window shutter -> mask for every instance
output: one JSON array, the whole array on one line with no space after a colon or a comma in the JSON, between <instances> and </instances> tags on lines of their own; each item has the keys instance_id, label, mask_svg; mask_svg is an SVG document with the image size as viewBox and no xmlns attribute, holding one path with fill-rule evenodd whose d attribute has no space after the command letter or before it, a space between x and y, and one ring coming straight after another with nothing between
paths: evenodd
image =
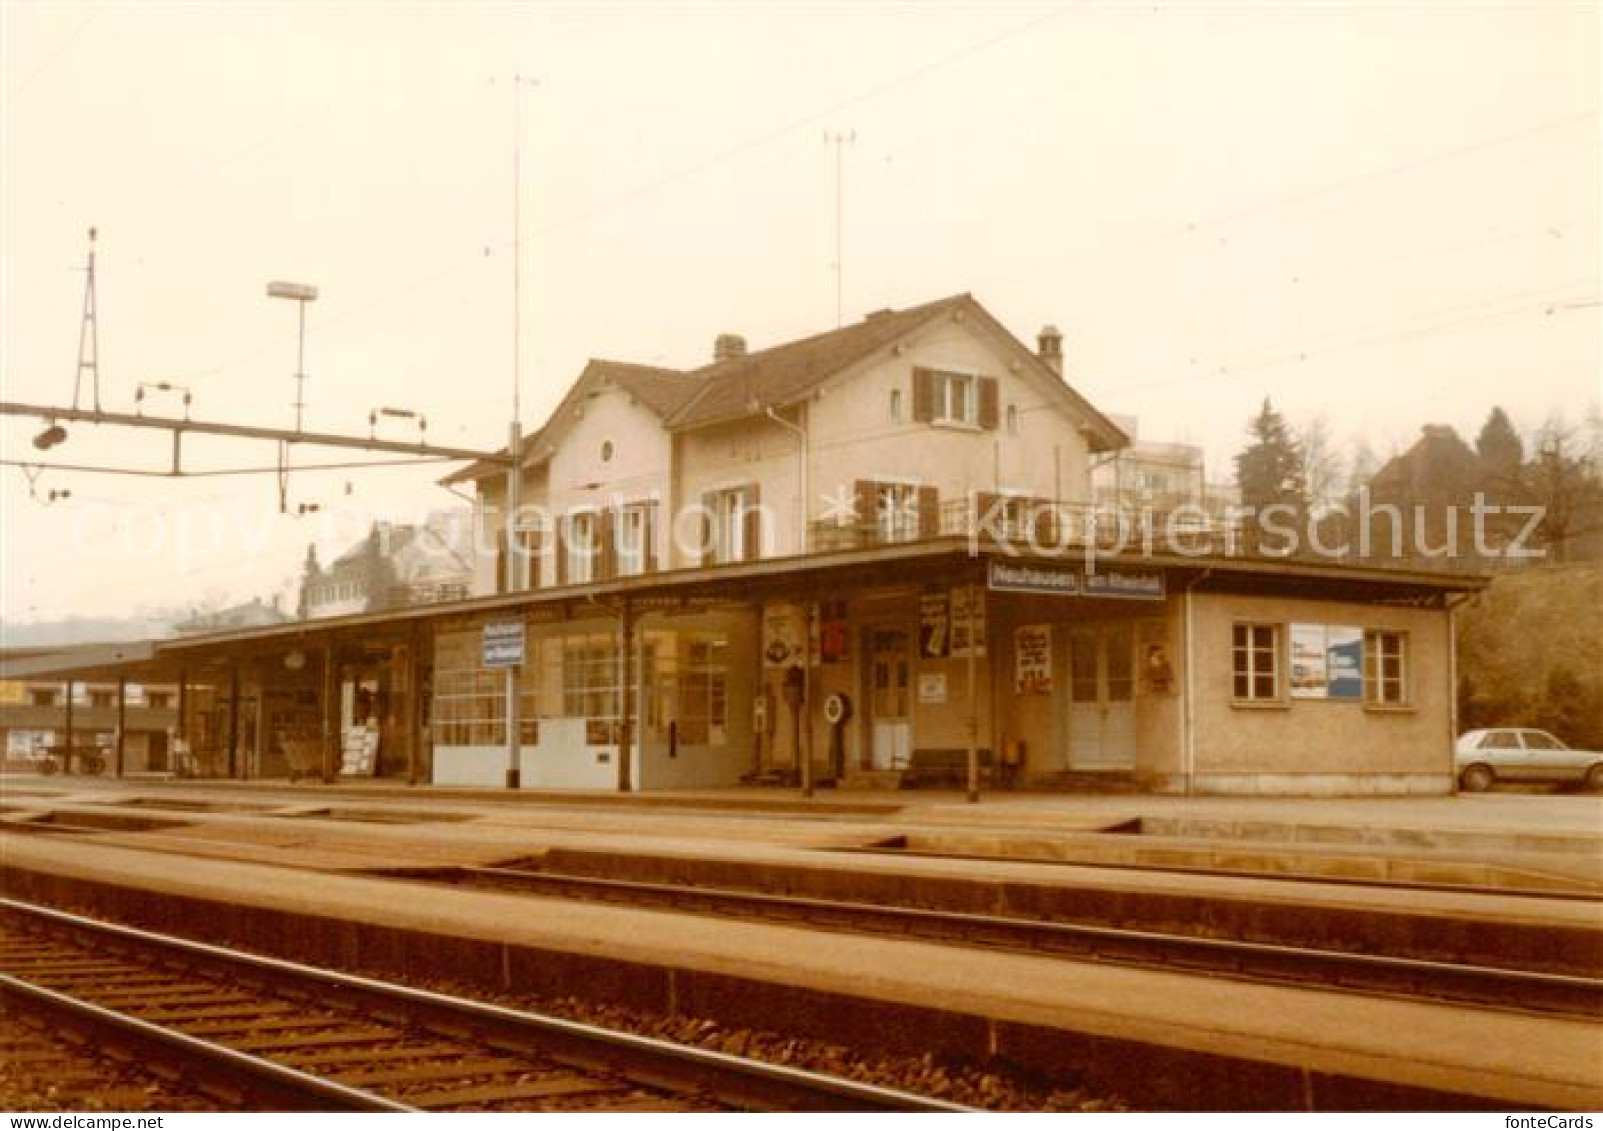
<instances>
[{"instance_id":1,"label":"window shutter","mask_svg":"<svg viewBox=\"0 0 1603 1131\"><path fill-rule=\"evenodd\" d=\"M877 486L874 481L864 480L856 480L854 486L853 507L856 528L872 528L877 522L876 508L877 498Z\"/></svg>"},{"instance_id":2,"label":"window shutter","mask_svg":"<svg viewBox=\"0 0 1603 1131\"><path fill-rule=\"evenodd\" d=\"M595 580L611 580L616 578L618 574L617 533L618 532L617 511L609 508L600 510L595 518L593 527L599 546L591 549L598 550L596 561Z\"/></svg>"},{"instance_id":3,"label":"window shutter","mask_svg":"<svg viewBox=\"0 0 1603 1131\"><path fill-rule=\"evenodd\" d=\"M937 489L932 486L920 486L917 490L918 524L918 532L921 539L933 538L938 536L940 529L939 505Z\"/></svg>"},{"instance_id":4,"label":"window shutter","mask_svg":"<svg viewBox=\"0 0 1603 1131\"><path fill-rule=\"evenodd\" d=\"M913 409L912 414L914 422L930 422L935 418L935 371L923 368L913 368Z\"/></svg>"},{"instance_id":5,"label":"window shutter","mask_svg":"<svg viewBox=\"0 0 1603 1131\"><path fill-rule=\"evenodd\" d=\"M994 377L980 377L977 382L979 395L978 414L978 423L983 429L995 430L999 423L999 381Z\"/></svg>"},{"instance_id":6,"label":"window shutter","mask_svg":"<svg viewBox=\"0 0 1603 1131\"><path fill-rule=\"evenodd\" d=\"M1036 500L1033 511L1035 541L1042 547L1050 547L1057 544L1058 517L1055 504L1049 500Z\"/></svg>"},{"instance_id":7,"label":"window shutter","mask_svg":"<svg viewBox=\"0 0 1603 1131\"><path fill-rule=\"evenodd\" d=\"M703 566L717 564L717 557L713 526L716 513L717 495L713 491L702 494L701 543L701 561Z\"/></svg>"},{"instance_id":8,"label":"window shutter","mask_svg":"<svg viewBox=\"0 0 1603 1131\"><path fill-rule=\"evenodd\" d=\"M1003 514L992 514L992 508L996 506L1001 496L993 492L979 491L974 494L975 506L973 529L976 534L983 529L993 530L1002 525Z\"/></svg>"},{"instance_id":9,"label":"window shutter","mask_svg":"<svg viewBox=\"0 0 1603 1131\"><path fill-rule=\"evenodd\" d=\"M510 566L512 551L512 533L508 525L506 536L502 541L495 559L495 588L497 593L503 593L509 591Z\"/></svg>"},{"instance_id":10,"label":"window shutter","mask_svg":"<svg viewBox=\"0 0 1603 1131\"><path fill-rule=\"evenodd\" d=\"M759 485L753 484L743 490L743 498L745 509L741 516L743 525L744 560L752 561L761 558L761 512L759 508L760 494Z\"/></svg>"},{"instance_id":11,"label":"window shutter","mask_svg":"<svg viewBox=\"0 0 1603 1131\"><path fill-rule=\"evenodd\" d=\"M658 509L655 503L643 508L643 525L642 536L643 544L642 557L644 571L649 573L658 571L656 525Z\"/></svg>"},{"instance_id":12,"label":"window shutter","mask_svg":"<svg viewBox=\"0 0 1603 1131\"><path fill-rule=\"evenodd\" d=\"M558 587L567 583L567 549L571 533L569 528L571 519L565 516L555 522L554 569L555 583Z\"/></svg>"}]
</instances>

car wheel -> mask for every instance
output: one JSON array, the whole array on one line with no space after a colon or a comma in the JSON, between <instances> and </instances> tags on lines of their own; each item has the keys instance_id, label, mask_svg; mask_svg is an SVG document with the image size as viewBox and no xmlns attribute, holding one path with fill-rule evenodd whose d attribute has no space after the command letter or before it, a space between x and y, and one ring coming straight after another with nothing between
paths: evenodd
<instances>
[{"instance_id":1,"label":"car wheel","mask_svg":"<svg viewBox=\"0 0 1603 1131\"><path fill-rule=\"evenodd\" d=\"M1464 770L1461 775L1461 783L1464 789L1471 792L1483 792L1490 788L1495 782L1495 776L1490 767L1483 765L1472 765Z\"/></svg>"},{"instance_id":2,"label":"car wheel","mask_svg":"<svg viewBox=\"0 0 1603 1131\"><path fill-rule=\"evenodd\" d=\"M1591 767L1587 772L1584 783L1586 788L1595 791L1603 791L1603 762Z\"/></svg>"}]
</instances>

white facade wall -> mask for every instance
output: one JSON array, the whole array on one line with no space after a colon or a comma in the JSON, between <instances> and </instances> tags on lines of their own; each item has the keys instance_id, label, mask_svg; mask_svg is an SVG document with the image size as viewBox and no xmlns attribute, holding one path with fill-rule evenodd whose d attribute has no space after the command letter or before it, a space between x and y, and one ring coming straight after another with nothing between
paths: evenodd
<instances>
[{"instance_id":1,"label":"white facade wall","mask_svg":"<svg viewBox=\"0 0 1603 1131\"><path fill-rule=\"evenodd\" d=\"M905 340L901 355L890 352L831 380L809 407L813 454L813 498L815 515L820 494L850 487L858 479L903 479L937 487L941 500L965 498L973 491L1019 492L1038 498L1080 502L1089 498L1088 449L1084 436L1046 383L1050 379L969 323L943 321ZM958 372L996 378L999 384L999 423L993 430L912 421L914 367ZM891 419L891 391L900 390L900 420ZM1015 409L1017 432L1008 430L1009 406Z\"/></svg>"},{"instance_id":2,"label":"white facade wall","mask_svg":"<svg viewBox=\"0 0 1603 1131\"><path fill-rule=\"evenodd\" d=\"M942 502L966 498L975 491L999 491L1070 503L1089 501L1089 451L1085 436L1047 383L1051 379L970 323L940 322L905 340L900 353L890 348L833 378L801 407L781 410L787 420L807 427L807 519L826 518L832 499L850 500L856 480L897 481L936 487ZM692 431L681 437L678 488L682 505L695 505L705 493L756 482L768 521L763 532L764 556L786 556L803 551L801 527L796 514L802 476L796 434L768 418L753 417ZM913 369L917 367L969 373L999 380L999 422L994 430L913 421ZM674 565L699 565L700 553L681 550ZM892 390L899 390L899 419L891 415ZM1017 429L1009 429L1009 406Z\"/></svg>"}]
</instances>

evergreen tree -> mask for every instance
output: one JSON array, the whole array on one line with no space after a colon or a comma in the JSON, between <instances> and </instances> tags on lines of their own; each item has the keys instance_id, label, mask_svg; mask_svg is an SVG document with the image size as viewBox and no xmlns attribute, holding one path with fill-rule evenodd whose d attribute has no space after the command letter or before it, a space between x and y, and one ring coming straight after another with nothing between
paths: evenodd
<instances>
[{"instance_id":1,"label":"evergreen tree","mask_svg":"<svg viewBox=\"0 0 1603 1131\"><path fill-rule=\"evenodd\" d=\"M1506 412L1500 407L1494 407L1477 437L1475 446L1489 480L1504 486L1510 486L1518 481L1524 460L1523 445Z\"/></svg>"},{"instance_id":2,"label":"evergreen tree","mask_svg":"<svg viewBox=\"0 0 1603 1131\"><path fill-rule=\"evenodd\" d=\"M1235 456L1237 482L1243 505L1259 510L1275 504L1288 504L1301 513L1307 506L1306 476L1302 449L1283 417L1273 409L1267 396L1260 411L1250 422L1248 430L1252 442Z\"/></svg>"}]
</instances>

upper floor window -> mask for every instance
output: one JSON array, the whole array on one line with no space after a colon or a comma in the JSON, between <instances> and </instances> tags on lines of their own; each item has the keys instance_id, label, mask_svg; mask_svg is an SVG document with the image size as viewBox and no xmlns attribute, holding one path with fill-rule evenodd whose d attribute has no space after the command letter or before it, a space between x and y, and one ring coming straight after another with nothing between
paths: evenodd
<instances>
[{"instance_id":1,"label":"upper floor window","mask_svg":"<svg viewBox=\"0 0 1603 1131\"><path fill-rule=\"evenodd\" d=\"M1279 626L1270 624L1235 624L1233 628L1233 694L1235 699L1243 701L1273 701L1280 699L1279 658Z\"/></svg>"},{"instance_id":2,"label":"upper floor window","mask_svg":"<svg viewBox=\"0 0 1603 1131\"><path fill-rule=\"evenodd\" d=\"M97 708L107 708L114 705L114 696L112 692L106 691L92 691L90 695L90 706Z\"/></svg>"},{"instance_id":3,"label":"upper floor window","mask_svg":"<svg viewBox=\"0 0 1603 1131\"><path fill-rule=\"evenodd\" d=\"M999 387L996 379L958 372L915 368L913 375L913 417L915 421L958 425L993 430L999 425Z\"/></svg>"},{"instance_id":4,"label":"upper floor window","mask_svg":"<svg viewBox=\"0 0 1603 1131\"><path fill-rule=\"evenodd\" d=\"M170 708L172 704L170 693L160 692L147 692L147 706L153 710L165 710Z\"/></svg>"},{"instance_id":5,"label":"upper floor window","mask_svg":"<svg viewBox=\"0 0 1603 1131\"><path fill-rule=\"evenodd\" d=\"M1012 404L1007 406L1006 421L1007 432L1012 435L1017 435L1019 430L1019 414L1018 405Z\"/></svg>"},{"instance_id":6,"label":"upper floor window","mask_svg":"<svg viewBox=\"0 0 1603 1131\"><path fill-rule=\"evenodd\" d=\"M875 542L893 542L936 537L940 531L940 508L936 488L913 483L866 480L857 480L854 489L853 512L859 537L865 536Z\"/></svg>"},{"instance_id":7,"label":"upper floor window","mask_svg":"<svg viewBox=\"0 0 1603 1131\"><path fill-rule=\"evenodd\" d=\"M704 561L710 564L755 560L761 553L760 541L761 521L758 506L759 493L756 484L708 492L703 498L705 524Z\"/></svg>"},{"instance_id":8,"label":"upper floor window","mask_svg":"<svg viewBox=\"0 0 1603 1131\"><path fill-rule=\"evenodd\" d=\"M584 511L571 514L566 518L566 533L563 550L564 580L566 584L585 584L595 580L595 565L597 554L596 532L597 528L595 512Z\"/></svg>"},{"instance_id":9,"label":"upper floor window","mask_svg":"<svg viewBox=\"0 0 1603 1131\"><path fill-rule=\"evenodd\" d=\"M919 530L919 503L917 486L910 484L883 484L879 487L876 501L875 524L880 538L885 541L906 541L917 537Z\"/></svg>"},{"instance_id":10,"label":"upper floor window","mask_svg":"<svg viewBox=\"0 0 1603 1131\"><path fill-rule=\"evenodd\" d=\"M655 504L647 502L624 506L618 511L615 530L617 571L620 576L634 576L654 570L655 549L654 544Z\"/></svg>"},{"instance_id":11,"label":"upper floor window","mask_svg":"<svg viewBox=\"0 0 1603 1131\"><path fill-rule=\"evenodd\" d=\"M976 399L974 389L975 380L972 376L952 373L941 373L936 375L935 397L935 421L944 423L977 424Z\"/></svg>"},{"instance_id":12,"label":"upper floor window","mask_svg":"<svg viewBox=\"0 0 1603 1131\"><path fill-rule=\"evenodd\" d=\"M543 540L543 531L534 525L517 529L516 533L513 583L511 587L515 589L530 589L539 587L541 583L541 559Z\"/></svg>"},{"instance_id":13,"label":"upper floor window","mask_svg":"<svg viewBox=\"0 0 1603 1131\"><path fill-rule=\"evenodd\" d=\"M41 707L52 707L56 705L57 699L57 692L52 689L46 689L34 688L29 691L30 702L32 706Z\"/></svg>"},{"instance_id":14,"label":"upper floor window","mask_svg":"<svg viewBox=\"0 0 1603 1131\"><path fill-rule=\"evenodd\" d=\"M902 418L902 389L897 388L891 390L889 396L889 417L892 422L900 422Z\"/></svg>"}]
</instances>

